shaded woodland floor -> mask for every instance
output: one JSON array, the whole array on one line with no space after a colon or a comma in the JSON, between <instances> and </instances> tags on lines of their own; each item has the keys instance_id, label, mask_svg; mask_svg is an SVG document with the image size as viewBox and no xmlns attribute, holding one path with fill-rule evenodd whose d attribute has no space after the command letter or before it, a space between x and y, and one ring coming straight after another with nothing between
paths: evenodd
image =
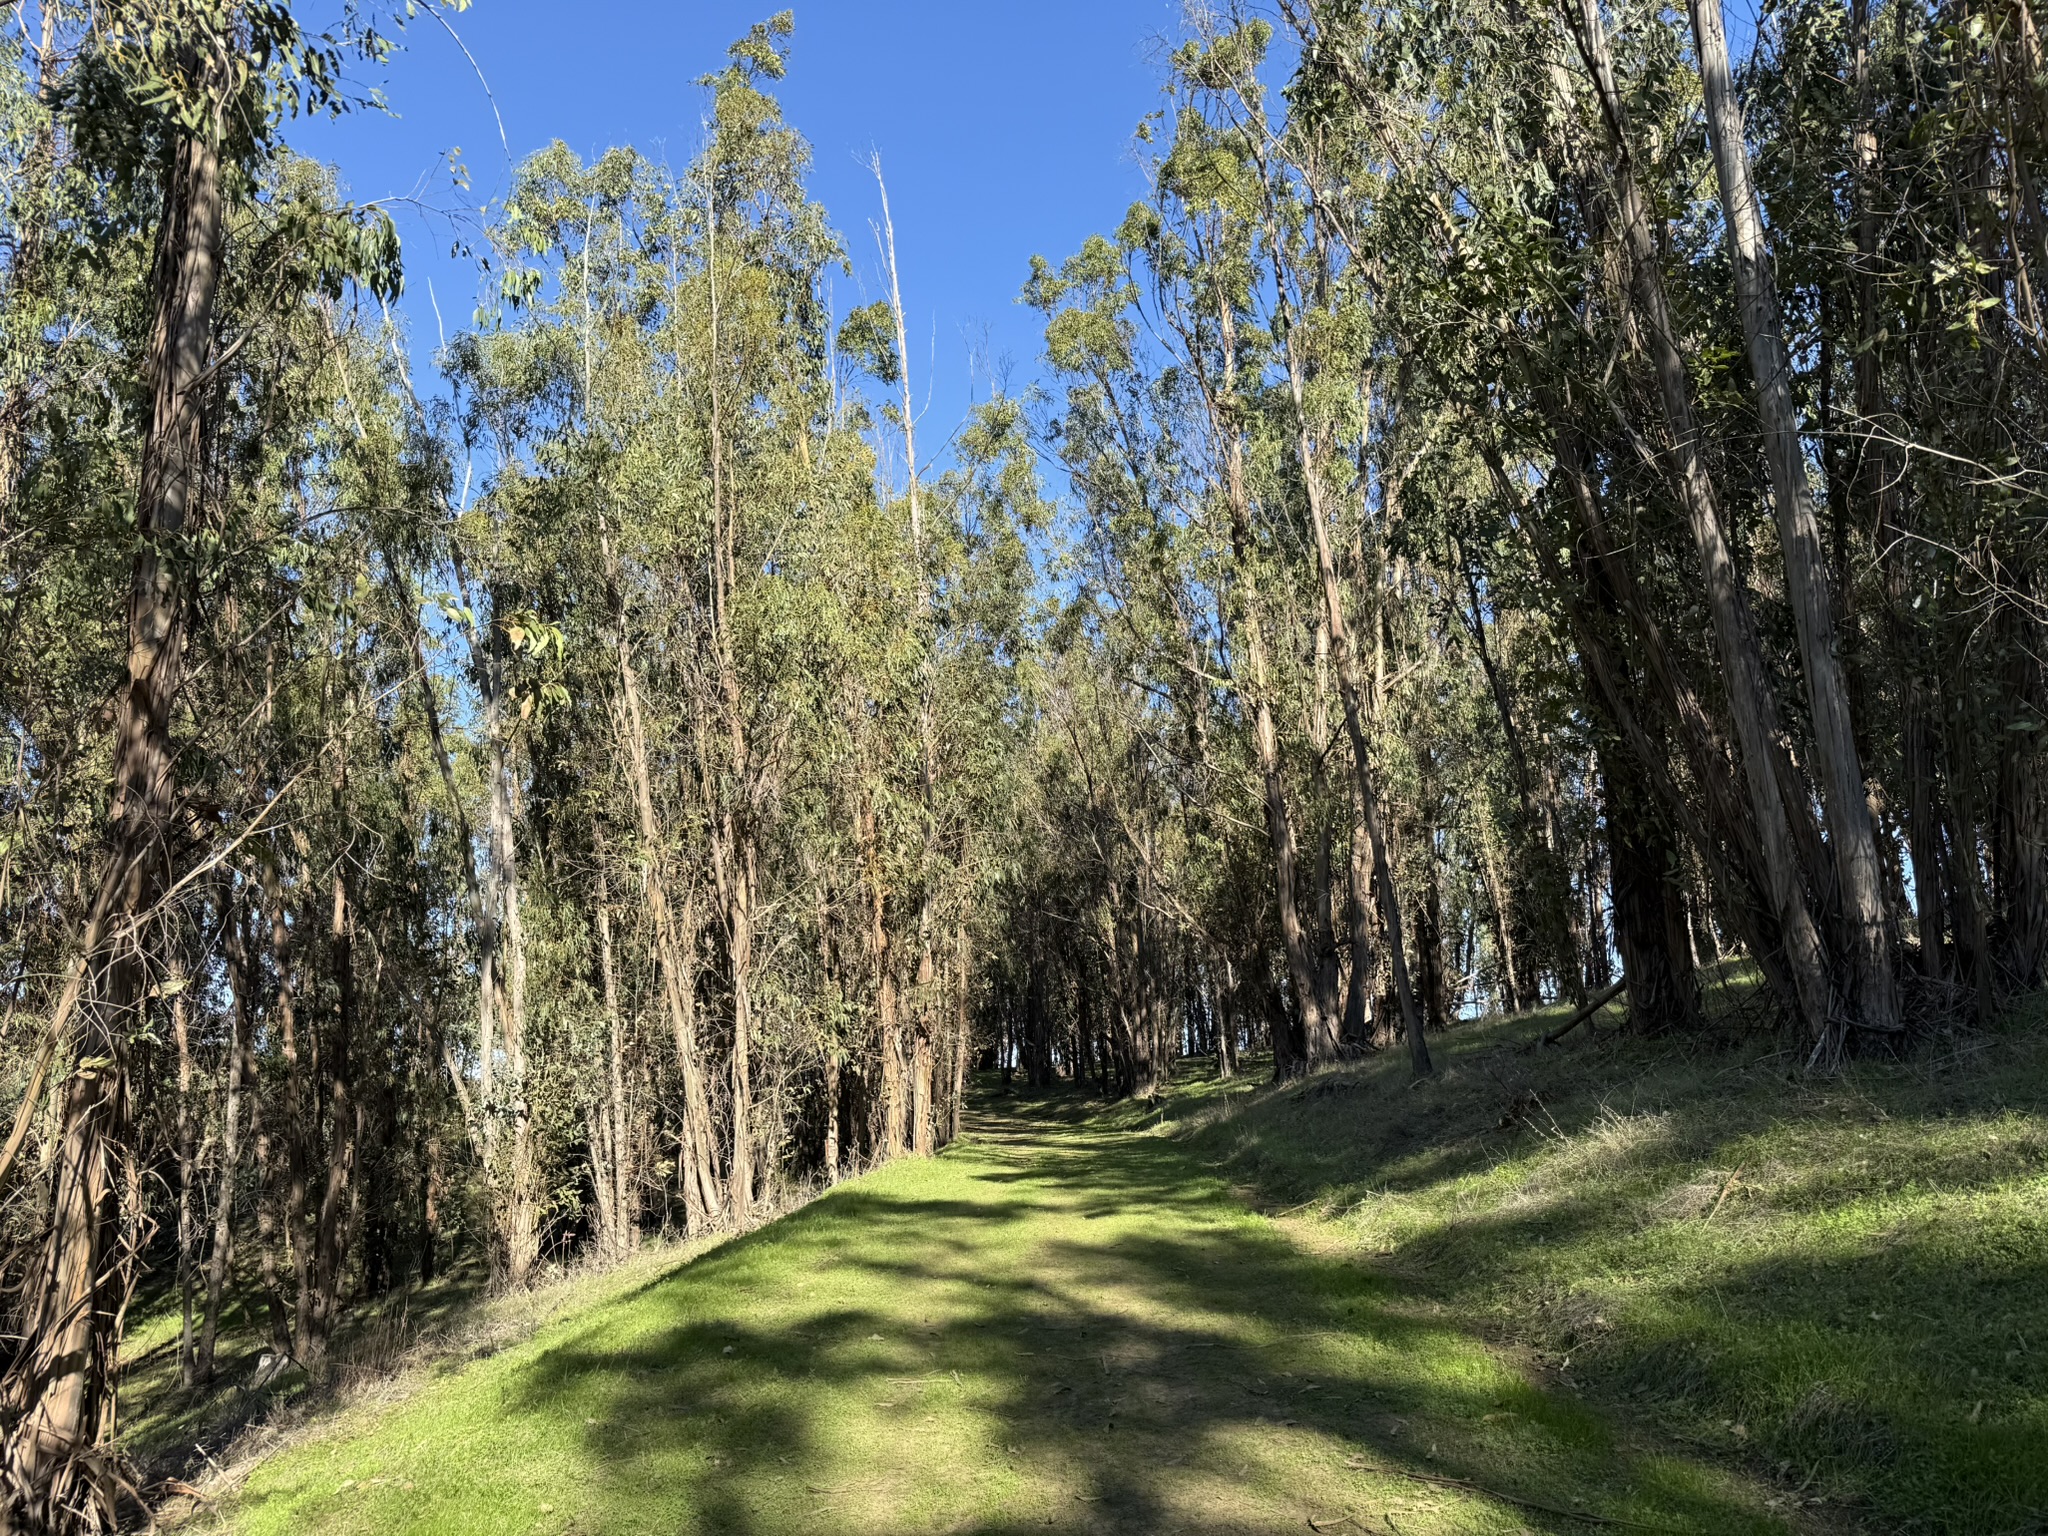
<instances>
[{"instance_id":1,"label":"shaded woodland floor","mask_svg":"<svg viewBox=\"0 0 2048 1536\"><path fill-rule=\"evenodd\" d=\"M1320 1250L1357 1256L1441 1315L1520 1353L1547 1376L1666 1443L1684 1444L1770 1482L1773 1507L1873 1532L1999 1533L2048 1530L2048 1046L2039 999L1991 1029L1927 1043L1905 1061L1862 1061L1831 1077L1807 1076L1771 1047L1576 1038L1564 1049L1529 1051L1542 1020L1507 1021L1447 1038L1439 1080L1408 1091L1384 1061L1292 1086L1227 1096L1211 1085L1167 1102L1159 1114L1260 1204L1294 1210L1288 1229Z\"/></svg>"},{"instance_id":2,"label":"shaded woodland floor","mask_svg":"<svg viewBox=\"0 0 2048 1536\"><path fill-rule=\"evenodd\" d=\"M667 1266L493 1357L430 1375L398 1404L359 1403L260 1465L213 1517L237 1532L1139 1532L1562 1532L1594 1529L1579 1514L1670 1532L2039 1530L2048 1498L2048 1381L2032 1345L2048 1335L2042 1271L2048 1220L2042 1050L2020 1026L1949 1051L1813 1083L1758 1049L1698 1051L1605 1038L1529 1053L1540 1018L1463 1029L1443 1042L1439 1077L1411 1089L1397 1062L1377 1060L1286 1086L1194 1080L1150 1106L981 1090L967 1141L938 1158L888 1166L751 1235Z\"/></svg>"}]
</instances>

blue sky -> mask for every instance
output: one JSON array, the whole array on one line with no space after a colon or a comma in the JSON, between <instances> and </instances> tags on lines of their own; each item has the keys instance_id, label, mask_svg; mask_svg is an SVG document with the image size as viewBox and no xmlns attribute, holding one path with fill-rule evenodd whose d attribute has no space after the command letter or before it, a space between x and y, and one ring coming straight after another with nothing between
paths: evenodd
<instances>
[{"instance_id":1,"label":"blue sky","mask_svg":"<svg viewBox=\"0 0 2048 1536\"><path fill-rule=\"evenodd\" d=\"M814 146L813 189L845 237L856 275L838 282L839 312L883 294L869 221L879 210L866 156L878 149L888 178L925 442L936 446L987 386L970 365L970 349L1011 362L1013 389L1035 376L1039 349L1033 314L1014 303L1034 253L1063 258L1090 233L1112 228L1144 185L1131 153L1131 130L1157 103L1159 49L1179 18L1179 0L814 0L797 4L792 70L779 91L786 116ZM774 1L686 0L481 0L451 20L478 68L428 15L417 17L380 80L393 115L358 113L333 124L301 124L289 135L299 151L335 162L355 199L416 195L434 208L477 207L505 191L508 179L492 98L515 160L557 138L586 155L626 142L681 163L697 148L705 96L696 79L722 64L727 44L779 7ZM474 263L449 255L458 232L446 219L395 207L404 240L414 349L424 358L436 338L429 284L449 331L468 323L478 293ZM459 147L473 184L467 195L451 184L446 155Z\"/></svg>"}]
</instances>

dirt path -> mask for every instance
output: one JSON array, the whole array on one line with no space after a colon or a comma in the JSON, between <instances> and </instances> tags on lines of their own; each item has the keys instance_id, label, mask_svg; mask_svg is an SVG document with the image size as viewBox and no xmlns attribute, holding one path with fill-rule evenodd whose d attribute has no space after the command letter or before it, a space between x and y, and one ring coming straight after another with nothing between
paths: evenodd
<instances>
[{"instance_id":1,"label":"dirt path","mask_svg":"<svg viewBox=\"0 0 2048 1536\"><path fill-rule=\"evenodd\" d=\"M1644 1450L1565 1393L1543 1391L1505 1360L1343 1255L1319 1254L1280 1224L1249 1213L1177 1143L1055 1106L985 1112L967 1142L935 1160L895 1164L512 1351L427 1385L399 1407L351 1415L326 1435L264 1465L226 1515L243 1532L783 1533L1246 1532L1556 1532L1597 1530L1565 1509L1687 1533L1783 1531L1751 1490L1687 1455ZM1395 1468L1520 1496L1528 1504L1367 1469Z\"/></svg>"}]
</instances>

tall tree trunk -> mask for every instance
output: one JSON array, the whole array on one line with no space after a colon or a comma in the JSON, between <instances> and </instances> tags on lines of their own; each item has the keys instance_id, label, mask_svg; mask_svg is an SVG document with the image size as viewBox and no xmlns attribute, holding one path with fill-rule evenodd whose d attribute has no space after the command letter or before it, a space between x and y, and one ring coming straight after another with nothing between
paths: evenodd
<instances>
[{"instance_id":1,"label":"tall tree trunk","mask_svg":"<svg viewBox=\"0 0 2048 1536\"><path fill-rule=\"evenodd\" d=\"M753 1095L751 1073L754 854L751 847L737 847L741 835L732 817L726 818L722 835L713 839L714 861L726 907L726 925L733 1009L733 1040L730 1062L732 1099L728 1199L735 1227L743 1228L751 1222L754 1175Z\"/></svg>"},{"instance_id":2,"label":"tall tree trunk","mask_svg":"<svg viewBox=\"0 0 2048 1536\"><path fill-rule=\"evenodd\" d=\"M1737 296L1758 403L1786 574L1786 594L1793 611L1811 716L1824 813L1830 837L1854 1020L1862 1028L1890 1032L1901 1027L1880 859L1852 718L1848 686L1840 655L1828 574L1790 382L1790 369L1758 201L1750 177L1742 114L1734 94L1719 0L1688 0Z\"/></svg>"},{"instance_id":3,"label":"tall tree trunk","mask_svg":"<svg viewBox=\"0 0 2048 1536\"><path fill-rule=\"evenodd\" d=\"M1583 442L1575 431L1561 427L1554 439L1554 454L1577 520L1582 565L1576 580L1566 577L1549 539L1531 527L1531 548L1555 589L1573 595L1566 608L1588 680L1597 691L1588 703L1611 723L1671 822L1684 833L1741 928L1742 937L1787 1008L1796 1013L1800 998L1784 962L1785 947L1779 942L1766 855L1730 752L1689 679L1680 670L1623 552L1611 537ZM1674 727L1704 802L1703 810L1683 793L1672 776L1664 726ZM1619 613L1630 632L1625 648L1611 644L1600 620ZM1503 495L1517 505L1497 454L1487 449L1489 468ZM1624 656L1639 657L1645 670L1636 673Z\"/></svg>"},{"instance_id":4,"label":"tall tree trunk","mask_svg":"<svg viewBox=\"0 0 2048 1536\"><path fill-rule=\"evenodd\" d=\"M440 1235L440 1199L445 1186L444 1156L440 1136L431 1134L425 1139L421 1177L421 1224L419 1257L419 1283L423 1288L436 1278Z\"/></svg>"},{"instance_id":5,"label":"tall tree trunk","mask_svg":"<svg viewBox=\"0 0 2048 1536\"><path fill-rule=\"evenodd\" d=\"M1515 919L1510 896L1499 869L1490 826L1482 826L1477 837L1480 866L1492 911L1493 938L1500 967L1498 983L1502 1010L1508 1013L1518 1012L1525 1004L1519 976L1513 932Z\"/></svg>"},{"instance_id":6,"label":"tall tree trunk","mask_svg":"<svg viewBox=\"0 0 2048 1536\"><path fill-rule=\"evenodd\" d=\"M78 1510L95 1505L111 1518L113 1487L101 1444L111 1429L119 1316L126 1297L128 1258L118 1236L117 1169L129 1155L128 1041L150 984L150 957L160 950L152 925L158 895L167 888L176 790L168 723L182 682L186 610L182 576L172 558L197 514L203 451L202 401L220 271L223 211L220 157L207 137L187 131L173 145L151 279L152 324L146 378L150 404L137 509L136 550L127 597L128 676L117 700L108 845L95 912L113 917L110 934L94 936L85 964L96 994L80 1016L71 1054L82 1064L65 1082L48 1226L40 1259L26 1280L20 1342L0 1388L8 1428L4 1497L9 1520L22 1525L72 1529Z\"/></svg>"},{"instance_id":7,"label":"tall tree trunk","mask_svg":"<svg viewBox=\"0 0 2048 1536\"><path fill-rule=\"evenodd\" d=\"M181 1385L189 1390L198 1380L194 1312L197 1278L198 1214L197 1210L198 1116L194 1102L195 1088L186 975L174 959L170 981L176 989L172 1002L172 1031L177 1057L177 1091L176 1132L179 1185L177 1228L178 1258L177 1273L181 1310L181 1328L177 1351Z\"/></svg>"},{"instance_id":8,"label":"tall tree trunk","mask_svg":"<svg viewBox=\"0 0 2048 1536\"><path fill-rule=\"evenodd\" d=\"M684 1194L686 1223L693 1236L720 1219L723 1206L711 1162L713 1137L707 1087L697 1035L694 984L695 922L679 922L668 892L666 845L654 802L638 675L623 627L623 613L615 595L616 646L619 694L615 717L631 789L665 1007L669 1014L676 1057L684 1088L684 1110L679 1131L679 1172ZM616 569L607 536L604 554L609 569ZM684 917L695 910L686 900Z\"/></svg>"},{"instance_id":9,"label":"tall tree trunk","mask_svg":"<svg viewBox=\"0 0 2048 1536\"><path fill-rule=\"evenodd\" d=\"M626 1051L624 1018L619 1000L609 883L602 864L604 853L600 847L598 883L598 921L600 944L600 971L607 1026L607 1083L608 1101L605 1132L609 1166L610 1248L614 1258L623 1258L636 1246L639 1218L638 1185L625 1070Z\"/></svg>"},{"instance_id":10,"label":"tall tree trunk","mask_svg":"<svg viewBox=\"0 0 2048 1536\"><path fill-rule=\"evenodd\" d=\"M502 965L496 1022L504 1050L505 1081L500 1087L508 1113L510 1146L505 1150L499 1194L498 1243L502 1278L514 1287L527 1285L538 1259L540 1197L527 1078L526 958L523 937L523 905L514 814L513 754L501 708L502 635L493 622L485 691L485 729L490 749L490 796L488 838L500 944L497 953Z\"/></svg>"},{"instance_id":11,"label":"tall tree trunk","mask_svg":"<svg viewBox=\"0 0 2048 1536\"><path fill-rule=\"evenodd\" d=\"M1254 566L1248 489L1245 482L1241 431L1238 419L1235 317L1227 297L1220 303L1223 373L1220 385L1207 397L1212 430L1222 446L1236 581L1237 613L1228 626L1242 646L1251 675L1251 698L1246 702L1242 685L1236 687L1241 703L1250 702L1275 877L1279 920L1290 980L1303 1011L1304 1035L1319 1039L1324 1029L1318 1012L1316 975L1309 956L1298 903L1298 854L1286 795L1277 731L1271 711L1268 658ZM1298 1069L1283 1026L1274 1030L1275 1076L1286 1077Z\"/></svg>"},{"instance_id":12,"label":"tall tree trunk","mask_svg":"<svg viewBox=\"0 0 2048 1536\"><path fill-rule=\"evenodd\" d=\"M1995 1004L1995 974L1989 935L1989 905L1984 892L1981 825L1978 815L1976 785L1981 781L1969 742L1975 724L1952 705L1945 720L1943 778L1949 789L1945 833L1948 862L1948 880L1962 980L1970 988L1977 1017L1988 1018Z\"/></svg>"},{"instance_id":13,"label":"tall tree trunk","mask_svg":"<svg viewBox=\"0 0 2048 1536\"><path fill-rule=\"evenodd\" d=\"M1535 982L1541 963L1516 967L1513 957L1517 927L1526 922L1540 949L1561 974L1565 968L1568 939L1562 920L1561 888L1566 884L1554 840L1555 818L1548 803L1539 803L1536 781L1515 716L1508 681L1496 659L1479 583L1473 568L1460 552L1459 561L1472 614L1464 622L1482 666L1508 753L1511 777L1521 818L1511 829L1510 870L1503 879L1489 866L1489 879L1495 887L1501 944L1510 993L1509 1010L1538 1003L1540 989ZM1522 986L1518 972L1529 976L1529 986Z\"/></svg>"},{"instance_id":14,"label":"tall tree trunk","mask_svg":"<svg viewBox=\"0 0 2048 1536\"><path fill-rule=\"evenodd\" d=\"M1903 682L1901 748L1906 785L1906 811L1908 850L1912 871L1922 972L1929 981L1939 984L1946 978L1947 884L1933 738L1926 686L1921 678L1910 674Z\"/></svg>"},{"instance_id":15,"label":"tall tree trunk","mask_svg":"<svg viewBox=\"0 0 2048 1536\"><path fill-rule=\"evenodd\" d=\"M256 1227L259 1289L269 1317L270 1348L273 1355L290 1358L292 1346L291 1314L284 1295L281 1279L280 1250L287 1224L280 1184L288 1177L279 1168L272 1135L264 1119L264 1098L260 1092L251 1096L250 1131L257 1176Z\"/></svg>"},{"instance_id":16,"label":"tall tree trunk","mask_svg":"<svg viewBox=\"0 0 2048 1536\"><path fill-rule=\"evenodd\" d=\"M1374 942L1376 898L1373 891L1373 862L1364 806L1354 777L1350 785L1353 819L1350 847L1350 973L1343 1018L1342 1039L1353 1048L1363 1049L1371 1046L1370 1001L1379 994L1380 968Z\"/></svg>"},{"instance_id":17,"label":"tall tree trunk","mask_svg":"<svg viewBox=\"0 0 2048 1536\"><path fill-rule=\"evenodd\" d=\"M949 1144L958 1140L963 1130L964 1094L970 1039L970 1002L972 950L964 922L956 925L954 937L955 956L952 1084L946 1140Z\"/></svg>"},{"instance_id":18,"label":"tall tree trunk","mask_svg":"<svg viewBox=\"0 0 2048 1536\"><path fill-rule=\"evenodd\" d=\"M292 1293L289 1299L288 1353L302 1361L310 1329L313 1257L316 1247L308 1213L310 1169L317 1151L321 1112L308 1078L316 1064L307 1059L317 1048L317 1030L306 1043L312 1050L302 1050L287 898L278 863L281 851L274 849L261 870L270 922L270 954L276 989L272 1012L279 1053L284 1065L281 1185L275 1246L281 1246L292 1272ZM288 1306L281 1291L275 1293L280 1308Z\"/></svg>"},{"instance_id":19,"label":"tall tree trunk","mask_svg":"<svg viewBox=\"0 0 2048 1536\"><path fill-rule=\"evenodd\" d=\"M1223 955L1220 959L1224 974L1218 1013L1217 1040L1217 1075L1219 1081L1227 1081L1235 1076L1240 1010L1240 985L1234 961Z\"/></svg>"},{"instance_id":20,"label":"tall tree trunk","mask_svg":"<svg viewBox=\"0 0 2048 1536\"><path fill-rule=\"evenodd\" d=\"M1698 1022L1698 999L1684 899L1673 875L1679 852L1627 750L1602 745L1598 753L1608 840L1615 940L1628 990L1630 1026L1642 1034L1689 1030Z\"/></svg>"},{"instance_id":21,"label":"tall tree trunk","mask_svg":"<svg viewBox=\"0 0 2048 1536\"><path fill-rule=\"evenodd\" d=\"M870 158L883 210L882 231L889 283L889 302L896 335L900 423L904 448L914 590L922 644L919 671L920 790L925 815L919 887L918 932L920 950L914 1006L910 1096L910 1137L913 1150L928 1155L934 1146L933 1041L939 1030L940 1007L930 988L935 971L935 886L939 828L937 793L939 774L935 696L937 684L933 604L926 555L906 314L902 299L893 225L878 152Z\"/></svg>"},{"instance_id":22,"label":"tall tree trunk","mask_svg":"<svg viewBox=\"0 0 2048 1536\"><path fill-rule=\"evenodd\" d=\"M1416 905L1413 942L1416 956L1416 998L1425 1027L1441 1031L1451 1023L1448 991L1450 982L1446 960L1443 901L1437 828L1425 820L1418 827L1421 852L1420 899ZM1425 751L1422 766L1426 782L1433 769ZM1435 812L1424 807L1422 814L1434 817Z\"/></svg>"},{"instance_id":23,"label":"tall tree trunk","mask_svg":"<svg viewBox=\"0 0 2048 1536\"><path fill-rule=\"evenodd\" d=\"M899 1157L905 1149L907 1113L898 990L886 919L887 894L882 869L876 806L871 795L865 796L856 813L856 829L864 871L867 955L875 997L877 1044L880 1058L882 1127L881 1150L884 1157Z\"/></svg>"},{"instance_id":24,"label":"tall tree trunk","mask_svg":"<svg viewBox=\"0 0 2048 1536\"><path fill-rule=\"evenodd\" d=\"M1306 366L1299 349L1295 324L1284 326L1290 389L1324 612L1337 671L1358 796L1362 803L1373 863L1373 875L1393 983L1400 1006L1412 1072L1424 1076L1433 1070L1421 1015L1408 974L1404 950L1401 906L1389 865L1380 804L1365 727L1361 668L1345 617L1333 554L1318 438L1312 426L1306 400ZM1320 1019L1314 1035L1328 1054L1335 1054L1335 1019L1324 1028Z\"/></svg>"},{"instance_id":25,"label":"tall tree trunk","mask_svg":"<svg viewBox=\"0 0 2048 1536\"><path fill-rule=\"evenodd\" d=\"M355 1094L354 1063L358 1000L354 958L354 916L346 879L346 850L336 858L330 877L329 965L336 989L336 1007L319 1065L325 1078L327 1133L323 1186L317 1206L311 1213L312 1260L306 1338L301 1341L300 1360L311 1368L322 1361L339 1308L342 1273L348 1257L349 1214L364 1112ZM346 781L338 775L334 790L334 809L343 810Z\"/></svg>"},{"instance_id":26,"label":"tall tree trunk","mask_svg":"<svg viewBox=\"0 0 2048 1536\"><path fill-rule=\"evenodd\" d=\"M1946 919L1939 804L1924 666L1908 615L1912 583L1902 470L1881 419L1885 412L1882 375L1887 339L1878 284L1880 151L1874 116L1869 0L1850 0L1852 70L1857 102L1852 133L1855 240L1854 291L1857 333L1853 367L1856 443L1851 485L1853 495L1884 556L1889 626L1901 670L1900 745L1906 790L1904 810L1922 974L1938 985L1945 977Z\"/></svg>"},{"instance_id":27,"label":"tall tree trunk","mask_svg":"<svg viewBox=\"0 0 2048 1536\"><path fill-rule=\"evenodd\" d=\"M842 1064L840 1051L829 1048L825 1055L825 1144L823 1157L825 1178L828 1184L836 1184L840 1177L841 1155L842 1091Z\"/></svg>"},{"instance_id":28,"label":"tall tree trunk","mask_svg":"<svg viewBox=\"0 0 2048 1536\"><path fill-rule=\"evenodd\" d=\"M929 1029L919 1028L913 1036L911 1094L913 1107L912 1120L912 1151L919 1156L929 1156L935 1149L935 1114L934 1095L935 1073L933 1040Z\"/></svg>"},{"instance_id":29,"label":"tall tree trunk","mask_svg":"<svg viewBox=\"0 0 2048 1536\"><path fill-rule=\"evenodd\" d=\"M470 917L472 951L477 973L477 1031L482 1097L488 1104L492 1095L498 957L501 940L499 917L478 865L475 838L466 801L457 784L419 617L419 604L406 569L388 541L378 546L407 636L429 738L455 830ZM421 1283L433 1278L438 1229L438 1140L434 1138L435 1170L422 1176L423 1226L421 1253ZM490 1168L495 1137L495 1120L487 1113L466 1128ZM459 1101L469 1103L459 1060L443 1039L438 1056ZM456 512L444 500L443 509L453 523ZM455 559L459 578L462 574L459 553Z\"/></svg>"}]
</instances>

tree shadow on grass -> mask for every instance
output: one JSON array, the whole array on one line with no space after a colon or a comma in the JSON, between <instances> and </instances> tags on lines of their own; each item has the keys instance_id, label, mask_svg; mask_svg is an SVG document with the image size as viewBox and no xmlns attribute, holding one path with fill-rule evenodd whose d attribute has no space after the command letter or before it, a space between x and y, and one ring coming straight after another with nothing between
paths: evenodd
<instances>
[{"instance_id":1,"label":"tree shadow on grass","mask_svg":"<svg viewBox=\"0 0 2048 1536\"><path fill-rule=\"evenodd\" d=\"M1739 1059L1682 1064L1649 1056L1631 1077L1625 1048L1597 1075L1575 1062L1468 1062L1464 1079L1399 1098L1269 1090L1230 1119L1195 1132L1194 1147L1276 1206L1311 1188L1326 1209L1369 1211L1380 1194L1422 1197L1396 1213L1381 1261L1451 1313L1536 1341L1576 1362L1575 1376L1606 1402L1798 1489L1865 1512L1891 1530L1990 1532L2048 1528L2048 1350L2048 1224L2038 1195L2048 1155L2048 1077L2027 1050L1965 1082L1943 1083L1926 1062L1871 1068L1825 1084L1763 1077ZM1536 1091L1542 1118L1497 1113ZM1430 1094L1441 1102L1430 1118L1417 1105Z\"/></svg>"},{"instance_id":2,"label":"tree shadow on grass","mask_svg":"<svg viewBox=\"0 0 2048 1536\"><path fill-rule=\"evenodd\" d=\"M1197 1160L1165 1138L1038 1128L1035 1106L984 1113L975 1142L934 1163L886 1170L647 1289L638 1301L524 1363L505 1387L505 1421L582 1420L577 1458L586 1475L568 1530L784 1531L1137 1532L1298 1531L1312 1513L1371 1522L1391 1503L1406 1530L1584 1530L1564 1514L1347 1466L1347 1461L1479 1484L1559 1509L1587 1508L1684 1532L1753 1532L1784 1528L1725 1477L1635 1444L1566 1394L1549 1391L1357 1264L1305 1253L1272 1224L1245 1215Z\"/></svg>"}]
</instances>

